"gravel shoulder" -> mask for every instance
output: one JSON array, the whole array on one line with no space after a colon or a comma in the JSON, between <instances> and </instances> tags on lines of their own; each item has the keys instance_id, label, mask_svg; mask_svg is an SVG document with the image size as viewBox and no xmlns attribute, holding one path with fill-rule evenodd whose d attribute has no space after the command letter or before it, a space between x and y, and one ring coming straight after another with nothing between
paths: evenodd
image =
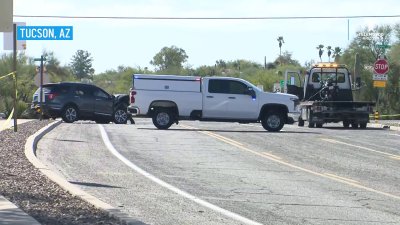
<instances>
[{"instance_id":1,"label":"gravel shoulder","mask_svg":"<svg viewBox=\"0 0 400 225\"><path fill-rule=\"evenodd\" d=\"M20 125L17 134L10 129L6 130L0 132L0 168L0 194L13 203L40 223L44 225L57 224L81 225L82 224L123 224L119 219L111 217L105 212L80 199L80 198L72 195L50 180L33 166L26 158L24 152L24 148L27 138L35 133L36 131L50 123L50 121L45 120L43 121L33 121Z\"/></svg>"}]
</instances>

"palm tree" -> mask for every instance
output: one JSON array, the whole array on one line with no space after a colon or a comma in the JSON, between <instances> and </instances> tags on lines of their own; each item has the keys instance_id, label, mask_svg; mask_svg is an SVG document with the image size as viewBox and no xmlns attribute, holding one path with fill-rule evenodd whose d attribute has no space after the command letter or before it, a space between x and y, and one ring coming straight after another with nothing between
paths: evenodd
<instances>
[{"instance_id":1,"label":"palm tree","mask_svg":"<svg viewBox=\"0 0 400 225\"><path fill-rule=\"evenodd\" d=\"M317 48L319 51L319 56L321 63L322 61L322 55L324 51L324 49L323 51L324 45L320 44L321 45L317 46Z\"/></svg>"},{"instance_id":2,"label":"palm tree","mask_svg":"<svg viewBox=\"0 0 400 225\"><path fill-rule=\"evenodd\" d=\"M283 44L284 42L285 44L283 37L284 36L279 36L277 39L277 40L279 43L280 52L279 57L281 60L281 48ZM280 64L282 64L281 61L280 59Z\"/></svg>"},{"instance_id":3,"label":"palm tree","mask_svg":"<svg viewBox=\"0 0 400 225\"><path fill-rule=\"evenodd\" d=\"M336 63L339 62L339 59L342 53L342 49L339 47L335 47L333 54L333 58L334 58Z\"/></svg>"},{"instance_id":4,"label":"palm tree","mask_svg":"<svg viewBox=\"0 0 400 225\"><path fill-rule=\"evenodd\" d=\"M330 62L330 58L332 53L331 49L332 51L332 47L331 46L327 46L327 53L329 62Z\"/></svg>"}]
</instances>

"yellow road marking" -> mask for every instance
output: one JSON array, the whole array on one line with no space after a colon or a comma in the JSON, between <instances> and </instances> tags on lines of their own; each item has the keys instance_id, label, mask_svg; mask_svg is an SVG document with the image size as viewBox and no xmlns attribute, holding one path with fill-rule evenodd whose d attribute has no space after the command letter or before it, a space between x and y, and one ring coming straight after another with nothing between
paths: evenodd
<instances>
[{"instance_id":1,"label":"yellow road marking","mask_svg":"<svg viewBox=\"0 0 400 225\"><path fill-rule=\"evenodd\" d=\"M291 164L280 159L276 158L276 156L272 157L272 156L252 150L246 147L242 144L239 145L237 141L232 142L231 139L224 137L220 135L216 135L212 132L197 131L199 132L215 138L234 146L242 150L253 154L270 160L289 167L311 174L321 177L325 178L354 187L361 189L388 197L400 200L400 196L395 195L381 191L361 185L356 181L346 178L341 177L336 175L317 172L298 166ZM185 125L180 125L190 129L198 129ZM331 140L330 138L326 140Z\"/></svg>"},{"instance_id":2,"label":"yellow road marking","mask_svg":"<svg viewBox=\"0 0 400 225\"><path fill-rule=\"evenodd\" d=\"M276 159L282 160L281 159L283 158L280 157L267 152L262 152L262 154L272 157Z\"/></svg>"},{"instance_id":3,"label":"yellow road marking","mask_svg":"<svg viewBox=\"0 0 400 225\"><path fill-rule=\"evenodd\" d=\"M324 173L326 175L336 179L340 179L341 180L350 182L354 183L358 183L360 182L351 179L335 175L336 174Z\"/></svg>"},{"instance_id":4,"label":"yellow road marking","mask_svg":"<svg viewBox=\"0 0 400 225\"><path fill-rule=\"evenodd\" d=\"M396 157L391 156L390 158L397 160L400 160L400 156Z\"/></svg>"},{"instance_id":5,"label":"yellow road marking","mask_svg":"<svg viewBox=\"0 0 400 225\"><path fill-rule=\"evenodd\" d=\"M361 149L385 155L390 157L391 158L395 158L400 157L400 155L396 155L389 153L380 151L365 147L352 144L339 141L331 139L327 139L323 138L321 140L332 143L345 145Z\"/></svg>"},{"instance_id":6,"label":"yellow road marking","mask_svg":"<svg viewBox=\"0 0 400 225\"><path fill-rule=\"evenodd\" d=\"M213 137L218 139L227 143L232 143L236 145L244 145L241 143L231 139L217 134L209 131L199 131L201 130L197 131L198 132L205 134L209 136L213 136ZM198 130L198 128L195 128L190 126L184 125L180 125L185 128L190 129Z\"/></svg>"}]
</instances>

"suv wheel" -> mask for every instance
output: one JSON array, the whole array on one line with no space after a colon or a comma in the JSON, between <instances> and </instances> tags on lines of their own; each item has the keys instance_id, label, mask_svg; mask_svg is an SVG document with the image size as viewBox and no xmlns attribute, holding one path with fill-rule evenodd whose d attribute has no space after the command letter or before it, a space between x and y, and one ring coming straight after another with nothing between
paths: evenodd
<instances>
[{"instance_id":1,"label":"suv wheel","mask_svg":"<svg viewBox=\"0 0 400 225\"><path fill-rule=\"evenodd\" d=\"M114 113L113 117L115 124L126 124L128 119L128 115L126 110L126 106L125 108L123 107L118 107L116 111Z\"/></svg>"},{"instance_id":2,"label":"suv wheel","mask_svg":"<svg viewBox=\"0 0 400 225\"><path fill-rule=\"evenodd\" d=\"M75 106L70 105L65 107L62 113L62 118L64 122L68 123L72 123L77 120L78 120L78 111Z\"/></svg>"},{"instance_id":3,"label":"suv wheel","mask_svg":"<svg viewBox=\"0 0 400 225\"><path fill-rule=\"evenodd\" d=\"M266 113L264 117L261 122L262 125L264 129L271 132L275 132L279 131L283 128L284 124L284 120L282 114L279 112L273 111L269 111L271 112Z\"/></svg>"}]
</instances>

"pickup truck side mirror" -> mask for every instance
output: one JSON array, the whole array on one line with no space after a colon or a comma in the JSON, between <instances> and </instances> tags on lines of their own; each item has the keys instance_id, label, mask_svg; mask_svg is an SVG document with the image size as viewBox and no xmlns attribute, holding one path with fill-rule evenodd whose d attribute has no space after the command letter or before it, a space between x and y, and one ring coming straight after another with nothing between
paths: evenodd
<instances>
[{"instance_id":1,"label":"pickup truck side mirror","mask_svg":"<svg viewBox=\"0 0 400 225\"><path fill-rule=\"evenodd\" d=\"M247 93L249 95L254 99L256 98L256 94L253 88L249 87Z\"/></svg>"}]
</instances>

